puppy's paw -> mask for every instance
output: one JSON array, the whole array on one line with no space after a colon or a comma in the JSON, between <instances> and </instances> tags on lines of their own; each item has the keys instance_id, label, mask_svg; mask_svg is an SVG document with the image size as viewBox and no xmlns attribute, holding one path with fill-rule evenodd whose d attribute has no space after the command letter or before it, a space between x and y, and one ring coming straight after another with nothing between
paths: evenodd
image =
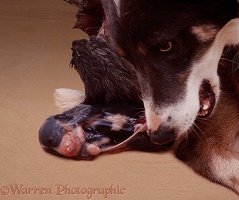
<instances>
[{"instance_id":1,"label":"puppy's paw","mask_svg":"<svg viewBox=\"0 0 239 200\"><path fill-rule=\"evenodd\" d=\"M55 104L60 111L65 111L70 109L76 106L77 106L84 101L85 97L85 96L84 92L77 90L70 89L64 88L58 88L60 89L55 89L54 96Z\"/></svg>"}]
</instances>

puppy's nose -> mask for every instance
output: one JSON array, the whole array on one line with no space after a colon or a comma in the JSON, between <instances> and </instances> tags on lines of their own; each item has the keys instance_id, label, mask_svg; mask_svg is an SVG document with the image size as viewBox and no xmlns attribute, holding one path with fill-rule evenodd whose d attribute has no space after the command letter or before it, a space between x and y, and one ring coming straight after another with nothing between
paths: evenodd
<instances>
[{"instance_id":1,"label":"puppy's nose","mask_svg":"<svg viewBox=\"0 0 239 200\"><path fill-rule=\"evenodd\" d=\"M175 130L171 128L163 126L162 124L157 130L158 131L151 132L150 130L150 139L152 143L160 145L166 144L174 141L176 138Z\"/></svg>"}]
</instances>

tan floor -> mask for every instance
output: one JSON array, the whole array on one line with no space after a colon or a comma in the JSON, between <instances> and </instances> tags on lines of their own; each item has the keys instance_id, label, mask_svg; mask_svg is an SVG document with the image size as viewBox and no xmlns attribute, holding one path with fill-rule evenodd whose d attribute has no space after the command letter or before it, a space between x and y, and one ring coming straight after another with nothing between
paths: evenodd
<instances>
[{"instance_id":1,"label":"tan floor","mask_svg":"<svg viewBox=\"0 0 239 200\"><path fill-rule=\"evenodd\" d=\"M113 187L116 194L109 194L107 199L116 199L183 200L187 199L200 200L209 200L213 199L222 200L227 200L239 199L234 193L199 176L169 153L158 154L138 152L127 152L120 154L99 156L95 161L76 161L59 158L45 153L40 146L38 140L38 130L45 118L54 113L58 112L53 102L53 92L55 88L63 87L77 89L83 89L80 79L76 72L68 68L71 57L71 41L85 36L78 30L71 29L75 22L75 16L76 8L60 0L43 0L39 1L25 0L1 0L0 5L0 115L1 144L0 149L1 154L0 177L0 199L91 199L90 192L93 193L92 199L105 199L106 191L111 192ZM85 194L72 194L76 192ZM68 190L63 191L64 187ZM6 196L11 198L4 198Z\"/></svg>"}]
</instances>

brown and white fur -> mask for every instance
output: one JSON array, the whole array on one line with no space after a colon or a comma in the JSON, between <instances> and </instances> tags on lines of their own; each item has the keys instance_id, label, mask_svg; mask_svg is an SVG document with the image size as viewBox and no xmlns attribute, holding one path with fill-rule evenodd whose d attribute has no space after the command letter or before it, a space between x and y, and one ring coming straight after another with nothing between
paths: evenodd
<instances>
[{"instance_id":1,"label":"brown and white fur","mask_svg":"<svg viewBox=\"0 0 239 200\"><path fill-rule=\"evenodd\" d=\"M239 156L239 140L238 136L239 132L239 96L238 98L239 70L238 64L239 56L234 53L238 51L238 47L233 49L234 48L226 47L225 52L229 51L229 57L224 57L220 60L218 72L219 72L221 85L221 93L216 107L213 113L209 118L196 120L194 128L181 142L176 150L176 154L178 158L185 162L197 172L213 181L221 184L233 190L239 195ZM223 54L227 56L227 53Z\"/></svg>"}]
</instances>

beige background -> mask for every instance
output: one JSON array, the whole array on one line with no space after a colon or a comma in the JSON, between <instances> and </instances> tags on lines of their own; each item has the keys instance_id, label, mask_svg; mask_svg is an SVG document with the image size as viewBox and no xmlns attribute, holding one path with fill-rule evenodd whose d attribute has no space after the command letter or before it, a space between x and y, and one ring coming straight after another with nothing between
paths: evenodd
<instances>
[{"instance_id":1,"label":"beige background","mask_svg":"<svg viewBox=\"0 0 239 200\"><path fill-rule=\"evenodd\" d=\"M57 185L67 185L73 192L76 187L87 188L104 188L117 187L125 190L124 195L109 195L107 199L146 199L153 200L157 199L178 200L192 199L199 200L215 199L219 200L232 199L239 199L233 192L219 185L213 183L195 174L192 170L175 158L170 152L164 153L125 152L121 154L99 156L95 161L77 161L60 158L45 153L40 146L38 140L38 130L45 118L54 113L58 112L53 101L53 92L55 88L63 87L77 89L83 89L80 79L76 72L68 68L71 57L71 41L86 36L78 30L71 29L75 22L76 8L60 0L43 0L39 1L25 0L0 0L0 7L0 129L1 133L0 142L0 162L0 199L87 199L86 195L61 194L57 195ZM24 191L14 195L13 187L24 188L48 188L48 194L32 194L24 195ZM103 195L95 194L92 199L104 199ZM9 194L4 196L9 190Z\"/></svg>"}]
</instances>

